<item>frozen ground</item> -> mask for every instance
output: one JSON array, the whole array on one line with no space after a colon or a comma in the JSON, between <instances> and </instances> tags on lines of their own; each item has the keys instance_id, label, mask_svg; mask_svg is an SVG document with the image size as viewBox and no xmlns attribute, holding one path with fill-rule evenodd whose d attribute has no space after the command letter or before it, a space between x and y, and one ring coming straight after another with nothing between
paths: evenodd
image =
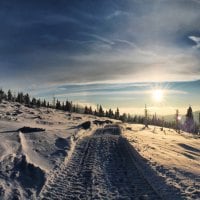
<instances>
[{"instance_id":1,"label":"frozen ground","mask_svg":"<svg viewBox=\"0 0 200 200\"><path fill-rule=\"evenodd\" d=\"M122 136L119 135L120 129L114 126L99 126L92 123L91 127L86 130L82 129L79 125L84 122L89 121L93 121L99 118L89 115L71 114L44 108L38 109L31 109L15 103L3 102L0 106L0 199L101 199L198 199L200 195L200 139L191 137L187 132L180 135L171 130L166 129L164 133L159 127L155 128L154 127L144 130L142 125L135 125L121 124ZM18 131L24 126L42 129L31 129Z\"/></svg>"}]
</instances>

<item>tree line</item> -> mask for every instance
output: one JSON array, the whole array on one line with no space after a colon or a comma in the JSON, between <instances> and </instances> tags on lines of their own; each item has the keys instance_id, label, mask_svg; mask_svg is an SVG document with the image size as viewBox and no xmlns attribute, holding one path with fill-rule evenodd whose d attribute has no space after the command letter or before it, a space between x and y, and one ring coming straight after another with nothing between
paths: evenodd
<instances>
[{"instance_id":1,"label":"tree line","mask_svg":"<svg viewBox=\"0 0 200 200\"><path fill-rule=\"evenodd\" d=\"M51 108L68 112L72 112L84 114L88 114L97 116L102 117L107 117L113 119L120 120L123 122L132 123L145 124L147 121L148 125L151 125L158 126L162 127L171 128L178 130L184 130L188 132L194 133L198 132L198 127L193 118L192 110L191 106L187 111L185 124L179 124L178 120L175 120L171 122L168 122L156 116L156 114L151 117L146 118L145 116L135 115L133 115L125 113L120 114L119 108L117 108L115 112L111 108L107 110L103 109L102 105L98 105L96 109L94 109L90 106L86 106L84 107L74 103L71 101L67 100L62 102L57 99L56 101L54 97L52 104L44 99L43 100L35 98L34 96L32 99L28 93L24 94L23 92L18 92L17 95L12 93L10 89L6 92L4 92L1 88L0 91L0 103L4 100L12 102L17 102L31 108L38 108L42 107Z\"/></svg>"}]
</instances>

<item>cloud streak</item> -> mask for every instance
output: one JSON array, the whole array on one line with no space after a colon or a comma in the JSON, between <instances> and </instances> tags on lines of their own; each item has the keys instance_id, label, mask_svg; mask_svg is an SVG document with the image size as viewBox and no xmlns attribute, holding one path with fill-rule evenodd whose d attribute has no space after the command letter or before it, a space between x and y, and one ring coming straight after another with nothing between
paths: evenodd
<instances>
[{"instance_id":1,"label":"cloud streak","mask_svg":"<svg viewBox=\"0 0 200 200\"><path fill-rule=\"evenodd\" d=\"M200 37L194 36L189 36L189 40L190 39L194 42L197 44L194 46L194 48L199 49L200 47Z\"/></svg>"}]
</instances>

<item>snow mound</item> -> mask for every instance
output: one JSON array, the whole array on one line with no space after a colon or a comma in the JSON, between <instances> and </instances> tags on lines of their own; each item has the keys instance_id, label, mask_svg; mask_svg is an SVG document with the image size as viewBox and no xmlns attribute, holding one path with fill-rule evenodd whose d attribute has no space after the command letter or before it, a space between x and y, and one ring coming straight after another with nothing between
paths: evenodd
<instances>
[{"instance_id":1,"label":"snow mound","mask_svg":"<svg viewBox=\"0 0 200 200\"><path fill-rule=\"evenodd\" d=\"M18 156L13 154L14 155L10 155L5 158L3 163L1 163L0 168L0 176L1 180L0 185L0 199L29 199L33 198L34 199L40 191L45 182L46 178L45 177L45 173L41 168L36 166L33 164L28 162L26 156L22 154L22 155ZM5 179L1 179L5 177L7 178Z\"/></svg>"},{"instance_id":2,"label":"snow mound","mask_svg":"<svg viewBox=\"0 0 200 200\"><path fill-rule=\"evenodd\" d=\"M12 175L13 180L15 177L18 181L23 187L24 188L29 189L33 188L37 193L39 192L45 181L45 173L40 167L36 166L33 164L28 162L26 157L27 156L23 155L22 156L18 158L16 157L14 160L14 167Z\"/></svg>"}]
</instances>

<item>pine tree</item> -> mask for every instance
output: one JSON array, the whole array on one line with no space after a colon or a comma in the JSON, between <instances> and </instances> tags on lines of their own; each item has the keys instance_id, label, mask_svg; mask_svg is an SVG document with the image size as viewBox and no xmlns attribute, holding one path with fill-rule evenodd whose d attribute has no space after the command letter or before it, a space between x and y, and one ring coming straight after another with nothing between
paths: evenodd
<instances>
[{"instance_id":1,"label":"pine tree","mask_svg":"<svg viewBox=\"0 0 200 200\"><path fill-rule=\"evenodd\" d=\"M89 114L89 111L87 106L85 106L84 113L85 114Z\"/></svg>"},{"instance_id":2,"label":"pine tree","mask_svg":"<svg viewBox=\"0 0 200 200\"><path fill-rule=\"evenodd\" d=\"M144 111L145 113L143 123L144 121L145 127L146 128L148 128L148 111L145 103L145 107Z\"/></svg>"},{"instance_id":3,"label":"pine tree","mask_svg":"<svg viewBox=\"0 0 200 200\"><path fill-rule=\"evenodd\" d=\"M107 110L106 109L105 116L105 117L109 117L109 114Z\"/></svg>"},{"instance_id":4,"label":"pine tree","mask_svg":"<svg viewBox=\"0 0 200 200\"><path fill-rule=\"evenodd\" d=\"M134 124L135 123L138 123L138 118L136 114L133 119Z\"/></svg>"},{"instance_id":5,"label":"pine tree","mask_svg":"<svg viewBox=\"0 0 200 200\"><path fill-rule=\"evenodd\" d=\"M46 100L44 99L42 103L43 108L44 107L47 107Z\"/></svg>"},{"instance_id":6,"label":"pine tree","mask_svg":"<svg viewBox=\"0 0 200 200\"><path fill-rule=\"evenodd\" d=\"M127 122L127 114L126 113L122 113L124 114L120 116L119 119L123 122Z\"/></svg>"},{"instance_id":7,"label":"pine tree","mask_svg":"<svg viewBox=\"0 0 200 200\"><path fill-rule=\"evenodd\" d=\"M72 102L70 102L67 100L65 104L65 111L71 112L72 110Z\"/></svg>"},{"instance_id":8,"label":"pine tree","mask_svg":"<svg viewBox=\"0 0 200 200\"><path fill-rule=\"evenodd\" d=\"M104 116L104 112L102 106L100 104L99 111L99 116L102 117Z\"/></svg>"},{"instance_id":9,"label":"pine tree","mask_svg":"<svg viewBox=\"0 0 200 200\"><path fill-rule=\"evenodd\" d=\"M19 93L18 93L16 101L19 103L24 103L24 96L22 92L21 92Z\"/></svg>"},{"instance_id":10,"label":"pine tree","mask_svg":"<svg viewBox=\"0 0 200 200\"><path fill-rule=\"evenodd\" d=\"M4 96L4 92L1 88L0 90L0 104L2 101Z\"/></svg>"},{"instance_id":11,"label":"pine tree","mask_svg":"<svg viewBox=\"0 0 200 200\"><path fill-rule=\"evenodd\" d=\"M36 103L37 107L40 108L41 106L41 102L39 98Z\"/></svg>"},{"instance_id":12,"label":"pine tree","mask_svg":"<svg viewBox=\"0 0 200 200\"><path fill-rule=\"evenodd\" d=\"M112 110L113 109L109 109L108 114L109 118L114 118L114 114Z\"/></svg>"},{"instance_id":13,"label":"pine tree","mask_svg":"<svg viewBox=\"0 0 200 200\"><path fill-rule=\"evenodd\" d=\"M186 117L192 119L193 121L193 114L191 106L190 105L187 111Z\"/></svg>"},{"instance_id":14,"label":"pine tree","mask_svg":"<svg viewBox=\"0 0 200 200\"><path fill-rule=\"evenodd\" d=\"M32 98L31 104L33 108L34 107L36 106L36 102L37 102L35 98Z\"/></svg>"},{"instance_id":15,"label":"pine tree","mask_svg":"<svg viewBox=\"0 0 200 200\"><path fill-rule=\"evenodd\" d=\"M91 114L92 116L93 113L91 105L89 108L89 114Z\"/></svg>"},{"instance_id":16,"label":"pine tree","mask_svg":"<svg viewBox=\"0 0 200 200\"><path fill-rule=\"evenodd\" d=\"M132 123L133 121L133 120L130 114L128 114L127 122L128 122Z\"/></svg>"},{"instance_id":17,"label":"pine tree","mask_svg":"<svg viewBox=\"0 0 200 200\"><path fill-rule=\"evenodd\" d=\"M59 100L57 100L56 105L56 109L61 109L61 104Z\"/></svg>"},{"instance_id":18,"label":"pine tree","mask_svg":"<svg viewBox=\"0 0 200 200\"><path fill-rule=\"evenodd\" d=\"M195 124L193 116L193 114L191 106L189 106L189 107L186 114L186 119L184 125L184 130L190 133L193 133L195 130Z\"/></svg>"},{"instance_id":19,"label":"pine tree","mask_svg":"<svg viewBox=\"0 0 200 200\"><path fill-rule=\"evenodd\" d=\"M96 117L98 113L97 112L95 108L94 114Z\"/></svg>"},{"instance_id":20,"label":"pine tree","mask_svg":"<svg viewBox=\"0 0 200 200\"><path fill-rule=\"evenodd\" d=\"M24 97L25 105L30 106L30 98L28 92Z\"/></svg>"},{"instance_id":21,"label":"pine tree","mask_svg":"<svg viewBox=\"0 0 200 200\"><path fill-rule=\"evenodd\" d=\"M12 97L13 99L11 91L9 88L7 96L8 101L12 101Z\"/></svg>"},{"instance_id":22,"label":"pine tree","mask_svg":"<svg viewBox=\"0 0 200 200\"><path fill-rule=\"evenodd\" d=\"M199 114L199 126L200 124L200 112Z\"/></svg>"},{"instance_id":23,"label":"pine tree","mask_svg":"<svg viewBox=\"0 0 200 200\"><path fill-rule=\"evenodd\" d=\"M118 107L115 113L115 119L117 119L118 120L120 116L119 109Z\"/></svg>"}]
</instances>

